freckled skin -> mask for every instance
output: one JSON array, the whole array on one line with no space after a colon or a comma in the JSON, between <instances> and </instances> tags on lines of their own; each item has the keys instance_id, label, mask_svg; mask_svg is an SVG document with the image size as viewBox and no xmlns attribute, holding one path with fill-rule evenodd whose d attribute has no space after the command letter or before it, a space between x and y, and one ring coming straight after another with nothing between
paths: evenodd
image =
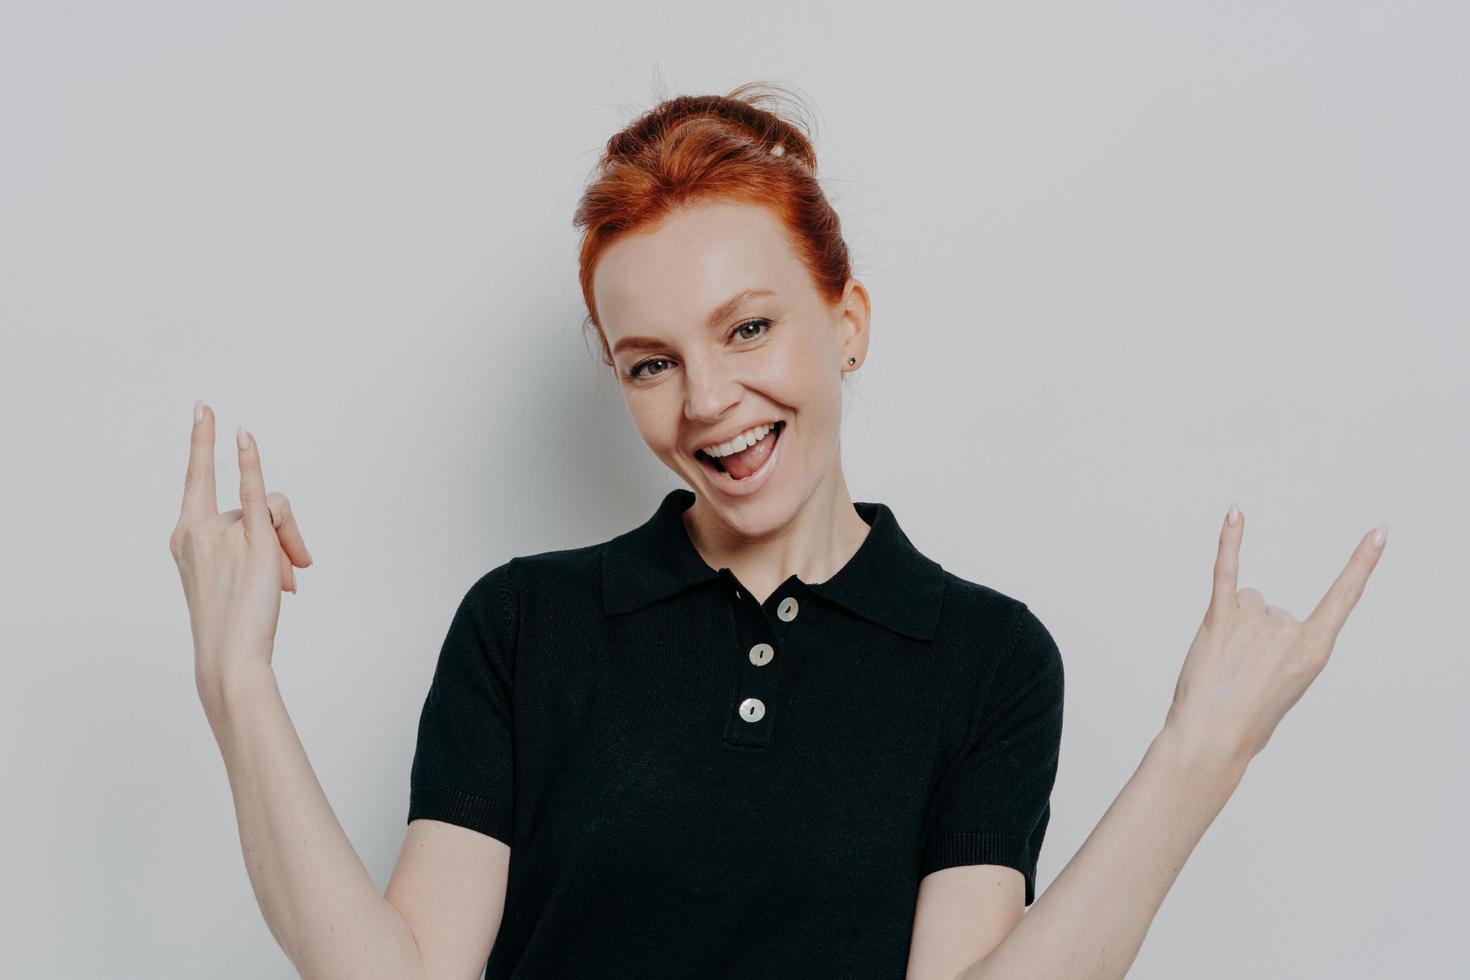
<instances>
[{"instance_id":1,"label":"freckled skin","mask_svg":"<svg viewBox=\"0 0 1470 980\"><path fill-rule=\"evenodd\" d=\"M626 350L613 354L620 387L634 423L651 452L695 490L696 500L685 521L706 559L735 565L743 554L747 571L735 570L754 591L762 580L778 586L792 567L807 581L819 581L841 566L868 530L851 506L840 459L842 376L866 358L870 309L867 292L859 281L850 278L837 305L824 302L774 212L745 202L705 201L680 209L656 224L619 238L606 248L594 269L593 292L609 347L628 336L653 336L665 342L659 350ZM786 420L771 481L751 497L733 498L712 490L712 479L692 453L696 447L768 419ZM777 295L752 297L712 329L705 323L709 313L748 287L774 290ZM648 360L638 380L627 376L632 367Z\"/></svg>"}]
</instances>

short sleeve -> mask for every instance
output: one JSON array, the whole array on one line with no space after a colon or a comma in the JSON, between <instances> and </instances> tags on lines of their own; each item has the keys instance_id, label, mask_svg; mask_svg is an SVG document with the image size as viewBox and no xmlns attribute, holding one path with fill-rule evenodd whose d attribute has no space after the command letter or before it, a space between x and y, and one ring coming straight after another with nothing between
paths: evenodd
<instances>
[{"instance_id":1,"label":"short sleeve","mask_svg":"<svg viewBox=\"0 0 1470 980\"><path fill-rule=\"evenodd\" d=\"M411 774L408 821L426 817L463 826L511 844L513 828L513 709L512 692L517 610L509 562L483 575L464 595L449 625L420 717Z\"/></svg>"},{"instance_id":2,"label":"short sleeve","mask_svg":"<svg viewBox=\"0 0 1470 980\"><path fill-rule=\"evenodd\" d=\"M954 865L995 864L1017 868L1025 878L1025 906L1034 903L1037 861L1050 816L1050 798L1058 766L1063 714L1064 676L1061 655L1050 633L1029 608L1022 604L1010 631L1010 649L994 672L986 691L976 699L979 709L971 720L967 740L939 789L921 859L920 876Z\"/></svg>"}]
</instances>

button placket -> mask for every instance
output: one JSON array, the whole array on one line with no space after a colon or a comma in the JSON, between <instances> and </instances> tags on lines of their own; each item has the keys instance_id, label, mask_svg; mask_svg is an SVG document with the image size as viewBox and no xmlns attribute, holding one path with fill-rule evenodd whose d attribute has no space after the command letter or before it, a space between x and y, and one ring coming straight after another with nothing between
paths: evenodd
<instances>
[{"instance_id":1,"label":"button placket","mask_svg":"<svg viewBox=\"0 0 1470 980\"><path fill-rule=\"evenodd\" d=\"M736 666L733 696L725 703L724 740L733 744L752 747L767 747L770 741L777 705L780 665L780 642L767 610L725 569L731 589L726 593L732 606L733 639L739 658Z\"/></svg>"}]
</instances>

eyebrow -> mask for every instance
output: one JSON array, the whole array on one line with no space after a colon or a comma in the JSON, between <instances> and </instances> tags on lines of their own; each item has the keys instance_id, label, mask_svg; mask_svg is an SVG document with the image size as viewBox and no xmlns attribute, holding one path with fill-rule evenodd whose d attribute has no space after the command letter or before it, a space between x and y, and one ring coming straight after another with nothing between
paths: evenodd
<instances>
[{"instance_id":1,"label":"eyebrow","mask_svg":"<svg viewBox=\"0 0 1470 980\"><path fill-rule=\"evenodd\" d=\"M732 296L712 311L706 319L706 325L712 330L736 311L741 304L752 297L776 294L772 289L748 288ZM621 339L614 345L613 352L617 353L627 350L640 350L659 349L666 346L666 341L657 338L644 336L630 336Z\"/></svg>"}]
</instances>

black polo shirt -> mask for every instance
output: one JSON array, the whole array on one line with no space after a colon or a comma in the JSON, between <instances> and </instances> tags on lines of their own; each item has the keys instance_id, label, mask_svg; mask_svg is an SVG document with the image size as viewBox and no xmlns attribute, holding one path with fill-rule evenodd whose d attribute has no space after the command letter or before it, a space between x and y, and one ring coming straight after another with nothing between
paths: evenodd
<instances>
[{"instance_id":1,"label":"black polo shirt","mask_svg":"<svg viewBox=\"0 0 1470 980\"><path fill-rule=\"evenodd\" d=\"M649 521L602 544L512 558L472 584L451 621L422 711L411 775L409 820L432 817L491 835L511 846L506 902L486 977L866 977L901 980L905 973L919 881L931 871L956 865L999 864L1020 870L1029 906L1058 762L1063 710L1063 667L1052 636L1023 602L950 573L914 548L886 504L855 502L870 531L850 561L824 583L806 583L793 574L760 604L728 568L712 569L696 551L679 516L696 498L683 488L669 492Z\"/></svg>"}]
</instances>

